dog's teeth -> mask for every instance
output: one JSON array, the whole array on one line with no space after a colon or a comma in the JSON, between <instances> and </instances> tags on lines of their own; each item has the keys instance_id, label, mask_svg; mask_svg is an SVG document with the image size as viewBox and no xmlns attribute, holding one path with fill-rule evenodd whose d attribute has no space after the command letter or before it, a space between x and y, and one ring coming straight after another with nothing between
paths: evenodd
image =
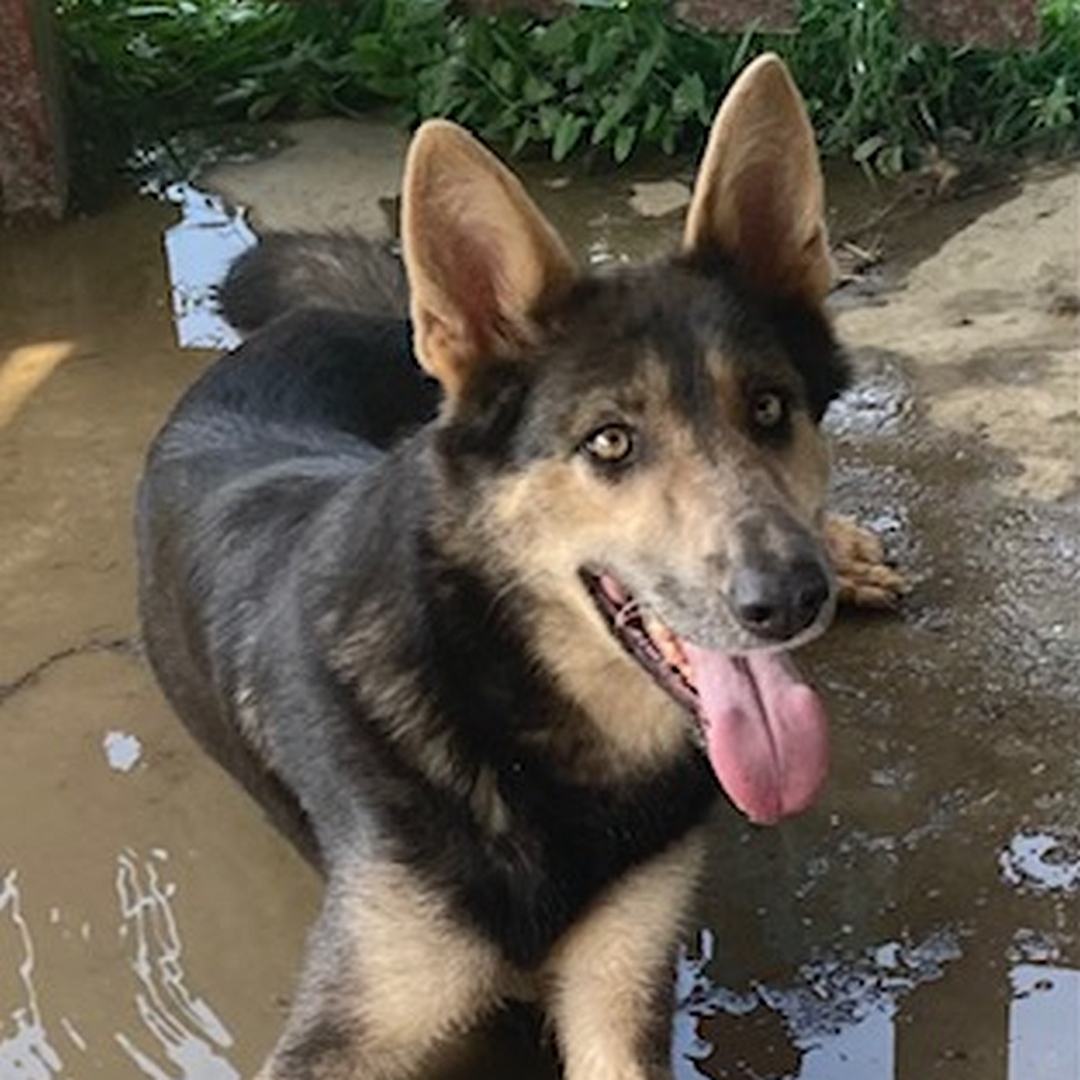
<instances>
[{"instance_id":1,"label":"dog's teeth","mask_svg":"<svg viewBox=\"0 0 1080 1080\"><path fill-rule=\"evenodd\" d=\"M614 616L614 625L620 629L625 629L628 624L633 620L637 619L639 615L638 605L635 601L629 600L622 605L616 612Z\"/></svg>"},{"instance_id":2,"label":"dog's teeth","mask_svg":"<svg viewBox=\"0 0 1080 1080\"><path fill-rule=\"evenodd\" d=\"M689 678L690 668L676 636L666 625L657 619L649 617L647 621L647 629L650 637L657 647L665 663L685 678Z\"/></svg>"},{"instance_id":3,"label":"dog's teeth","mask_svg":"<svg viewBox=\"0 0 1080 1080\"><path fill-rule=\"evenodd\" d=\"M666 625L654 618L650 618L647 623L647 628L650 636L667 662L676 666L681 659L681 651L675 636Z\"/></svg>"}]
</instances>

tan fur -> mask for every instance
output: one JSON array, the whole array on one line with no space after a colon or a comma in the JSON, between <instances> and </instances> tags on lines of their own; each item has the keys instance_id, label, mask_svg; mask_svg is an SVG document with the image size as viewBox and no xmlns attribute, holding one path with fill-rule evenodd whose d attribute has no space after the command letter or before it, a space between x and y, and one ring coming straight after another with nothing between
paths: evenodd
<instances>
[{"instance_id":1,"label":"tan fur","mask_svg":"<svg viewBox=\"0 0 1080 1080\"><path fill-rule=\"evenodd\" d=\"M560 682L562 690L584 708L593 727L593 738L580 731L553 732L553 737L559 739L558 751L581 782L600 775L613 781L633 776L643 769L661 764L682 751L692 720L650 679L643 679L639 666L611 641L594 632L583 631L582 619L599 619L593 610L577 612L549 605L536 613L536 648Z\"/></svg>"},{"instance_id":2,"label":"tan fur","mask_svg":"<svg viewBox=\"0 0 1080 1080\"><path fill-rule=\"evenodd\" d=\"M431 782L439 787L459 789L469 779L455 769L455 761L447 738L432 740L429 735L430 725L423 723L432 706L417 685L412 668L400 662L395 651L395 629L378 605L368 604L360 609L352 622L352 630L337 642L329 653L335 671L347 680L366 666L379 668L380 676L377 682L365 688L368 695L378 692L374 702L383 716L397 720L393 732L414 763ZM332 639L334 629L327 627L323 631Z\"/></svg>"},{"instance_id":3,"label":"tan fur","mask_svg":"<svg viewBox=\"0 0 1080 1080\"><path fill-rule=\"evenodd\" d=\"M716 247L734 257L763 289L818 303L826 297L833 275L824 220L824 188L812 128L801 97L783 63L774 54L764 54L747 66L725 98L714 123L696 182L684 232L684 249L694 252Z\"/></svg>"},{"instance_id":4,"label":"tan fur","mask_svg":"<svg viewBox=\"0 0 1080 1080\"><path fill-rule=\"evenodd\" d=\"M542 972L546 1002L564 1058L566 1080L643 1080L670 1075L665 1063L653 1061L654 1071L647 1071L649 1031L655 1032L658 987L670 988L668 969L703 863L704 844L702 834L696 833L618 882L555 947Z\"/></svg>"},{"instance_id":5,"label":"tan fur","mask_svg":"<svg viewBox=\"0 0 1080 1080\"><path fill-rule=\"evenodd\" d=\"M350 887L346 900L350 914L348 921L357 942L355 974L361 994L357 1003L364 1028L374 1040L377 1032L388 1046L428 1042L467 1025L498 1000L500 988L505 988L505 966L494 948L462 925L447 909L446 901L414 878L404 867L387 862L364 867Z\"/></svg>"},{"instance_id":6,"label":"tan fur","mask_svg":"<svg viewBox=\"0 0 1080 1080\"><path fill-rule=\"evenodd\" d=\"M825 533L828 552L837 573L839 601L871 608L894 608L910 590L910 584L902 574L884 562L884 547L879 537L849 518L831 514L826 517Z\"/></svg>"},{"instance_id":7,"label":"tan fur","mask_svg":"<svg viewBox=\"0 0 1080 1080\"><path fill-rule=\"evenodd\" d=\"M322 1080L379 1080L413 1074L444 1039L471 1028L515 989L519 980L493 947L451 914L445 900L400 865L386 859L375 859L331 880L326 904L336 920L335 954L328 957L317 952L308 955L295 1008L277 1050L260 1074L260 1080L292 1080L292 1075L279 1063L290 1046L294 1031L306 1034L317 1012L332 1015L352 1033L352 1042L341 1054L318 1065L312 1075Z\"/></svg>"},{"instance_id":8,"label":"tan fur","mask_svg":"<svg viewBox=\"0 0 1080 1080\"><path fill-rule=\"evenodd\" d=\"M402 237L410 287L416 354L426 370L439 379L451 400L458 394L472 369L495 351L512 354L533 337L530 316L539 299L569 282L578 271L561 238L538 211L517 178L499 160L470 135L449 122L435 120L422 125L412 141L407 158L402 197Z\"/></svg>"}]
</instances>

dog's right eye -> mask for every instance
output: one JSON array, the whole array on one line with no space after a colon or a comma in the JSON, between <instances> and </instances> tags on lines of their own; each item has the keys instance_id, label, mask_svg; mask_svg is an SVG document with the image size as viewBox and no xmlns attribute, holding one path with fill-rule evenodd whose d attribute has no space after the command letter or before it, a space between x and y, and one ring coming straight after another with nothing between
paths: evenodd
<instances>
[{"instance_id":1,"label":"dog's right eye","mask_svg":"<svg viewBox=\"0 0 1080 1080\"><path fill-rule=\"evenodd\" d=\"M602 427L590 435L583 443L583 447L587 454L597 462L609 465L626 463L632 456L635 448L635 431L627 425L611 423Z\"/></svg>"},{"instance_id":2,"label":"dog's right eye","mask_svg":"<svg viewBox=\"0 0 1080 1080\"><path fill-rule=\"evenodd\" d=\"M788 411L786 402L781 394L775 391L765 391L758 394L754 400L752 408L752 417L754 426L764 431L775 429L785 420Z\"/></svg>"}]
</instances>

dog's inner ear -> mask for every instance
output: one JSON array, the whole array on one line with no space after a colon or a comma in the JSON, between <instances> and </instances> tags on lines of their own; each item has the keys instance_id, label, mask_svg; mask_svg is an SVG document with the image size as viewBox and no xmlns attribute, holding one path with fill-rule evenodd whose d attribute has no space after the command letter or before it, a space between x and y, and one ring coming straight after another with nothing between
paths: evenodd
<instances>
[{"instance_id":1,"label":"dog's inner ear","mask_svg":"<svg viewBox=\"0 0 1080 1080\"><path fill-rule=\"evenodd\" d=\"M402 226L404 256L410 284L415 351L422 366L440 381L450 398L458 396L473 372L492 358L513 358L536 336L531 314L548 295L567 286L577 274L575 263L557 233L526 194L518 179L488 149L451 122L436 120L421 125L410 146L403 185Z\"/></svg>"},{"instance_id":2,"label":"dog's inner ear","mask_svg":"<svg viewBox=\"0 0 1080 1080\"><path fill-rule=\"evenodd\" d=\"M824 189L813 130L801 97L783 62L773 54L764 54L749 65L738 78L718 110L694 188L683 240L684 250L691 255L727 254L763 291L818 304L827 293L833 276L824 217Z\"/></svg>"}]
</instances>

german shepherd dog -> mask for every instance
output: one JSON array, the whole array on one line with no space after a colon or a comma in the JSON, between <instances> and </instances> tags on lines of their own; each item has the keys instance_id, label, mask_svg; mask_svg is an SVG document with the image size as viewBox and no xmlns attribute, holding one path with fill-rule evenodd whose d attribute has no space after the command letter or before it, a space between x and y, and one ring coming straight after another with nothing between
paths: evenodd
<instances>
[{"instance_id":1,"label":"german shepherd dog","mask_svg":"<svg viewBox=\"0 0 1080 1080\"><path fill-rule=\"evenodd\" d=\"M665 262L595 274L582 270L509 170L467 133L444 120L424 123L411 143L404 180L401 228L410 320L389 257L348 240L278 237L243 257L223 286L223 311L252 334L189 389L151 448L138 502L141 614L150 661L171 703L192 731L314 854L328 882L287 1024L261 1075L265 1080L396 1080L421 1075L436 1048L510 1000L534 1000L549 1023L568 1080L642 1080L668 1077L672 958L702 859L706 815L721 790L751 819L766 824L804 809L823 785L827 761L825 709L786 656L828 625L838 590L826 543L827 454L817 423L849 373L822 308L831 273L814 136L797 90L779 59L765 55L743 72L718 113L692 197L681 250ZM874 554L854 535L848 588L880 588Z\"/></svg>"}]
</instances>

